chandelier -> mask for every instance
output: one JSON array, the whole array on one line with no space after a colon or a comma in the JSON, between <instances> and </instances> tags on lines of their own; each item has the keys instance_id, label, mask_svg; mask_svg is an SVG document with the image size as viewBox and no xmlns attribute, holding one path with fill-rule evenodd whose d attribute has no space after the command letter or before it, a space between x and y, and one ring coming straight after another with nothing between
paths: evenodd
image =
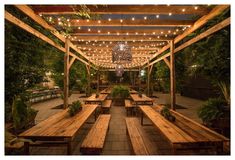
<instances>
[{"instance_id":1,"label":"chandelier","mask_svg":"<svg viewBox=\"0 0 235 160\"><path fill-rule=\"evenodd\" d=\"M118 77L122 77L123 72L124 74L124 69L123 65L119 64L117 64L116 67L115 71L116 73L117 78Z\"/></svg>"},{"instance_id":2,"label":"chandelier","mask_svg":"<svg viewBox=\"0 0 235 160\"><path fill-rule=\"evenodd\" d=\"M133 60L132 59L131 47L126 44L122 42L119 42L113 47L112 52L112 62L118 64L129 63Z\"/></svg>"}]
</instances>

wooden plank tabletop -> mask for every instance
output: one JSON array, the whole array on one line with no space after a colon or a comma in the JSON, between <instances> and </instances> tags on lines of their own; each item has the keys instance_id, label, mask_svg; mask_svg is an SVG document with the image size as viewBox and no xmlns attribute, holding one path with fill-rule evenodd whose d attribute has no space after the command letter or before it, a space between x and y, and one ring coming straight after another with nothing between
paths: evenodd
<instances>
[{"instance_id":1,"label":"wooden plank tabletop","mask_svg":"<svg viewBox=\"0 0 235 160\"><path fill-rule=\"evenodd\" d=\"M68 109L66 109L52 116L33 127L26 131L20 134L19 136L24 138L28 138L47 137L68 137L70 138L74 136L79 129L85 122L95 110L98 106L99 105L96 104L92 105L83 105L83 107L81 111L71 118L68 113Z\"/></svg>"},{"instance_id":2,"label":"wooden plank tabletop","mask_svg":"<svg viewBox=\"0 0 235 160\"><path fill-rule=\"evenodd\" d=\"M142 97L138 97L140 96L137 94L130 94L130 95L133 100L133 101L138 102L153 102L153 100L145 95L143 94L142 93Z\"/></svg>"},{"instance_id":3,"label":"wooden plank tabletop","mask_svg":"<svg viewBox=\"0 0 235 160\"><path fill-rule=\"evenodd\" d=\"M92 94L92 95L83 101L88 102L101 102L105 100L107 98L108 94L99 94L99 97L96 98L96 94Z\"/></svg>"},{"instance_id":4,"label":"wooden plank tabletop","mask_svg":"<svg viewBox=\"0 0 235 160\"><path fill-rule=\"evenodd\" d=\"M99 93L104 94L110 94L112 90L112 88L107 88L103 90Z\"/></svg>"},{"instance_id":5,"label":"wooden plank tabletop","mask_svg":"<svg viewBox=\"0 0 235 160\"><path fill-rule=\"evenodd\" d=\"M130 91L130 94L138 94L138 92L136 90L130 89L129 93Z\"/></svg>"},{"instance_id":6,"label":"wooden plank tabletop","mask_svg":"<svg viewBox=\"0 0 235 160\"><path fill-rule=\"evenodd\" d=\"M167 120L151 107L142 105L140 108L143 112L162 133L167 137L170 142L174 144L187 143L191 143L210 142L220 142L225 140L223 139L218 137L218 136L211 134L199 127L196 127L196 128L189 125L185 125L185 124L181 123L181 126L177 125L178 123L177 121L183 120L178 117L176 117L176 122L173 123Z\"/></svg>"}]
</instances>

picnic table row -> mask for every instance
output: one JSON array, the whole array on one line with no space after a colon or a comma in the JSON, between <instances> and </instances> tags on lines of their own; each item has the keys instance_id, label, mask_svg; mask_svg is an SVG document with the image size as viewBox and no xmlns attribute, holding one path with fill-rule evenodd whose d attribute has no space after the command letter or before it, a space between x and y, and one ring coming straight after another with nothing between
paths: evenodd
<instances>
[{"instance_id":1,"label":"picnic table row","mask_svg":"<svg viewBox=\"0 0 235 160\"><path fill-rule=\"evenodd\" d=\"M158 129L163 136L165 136L172 146L173 155L177 153L176 151L180 149L187 149L192 148L207 149L209 148L215 150L216 153L219 153L223 152L223 148L225 143L229 142L229 139L203 126L180 114L174 111L171 111L176 118L176 122L170 122L160 115L161 106L144 105L147 103L152 102L151 98L145 96L139 97L138 94L131 94L131 97L135 103L137 108L141 111L141 123L143 126L143 119L144 115L151 121L154 127ZM72 154L72 142L77 133L82 126L93 113L96 120L96 112L99 105L107 98L107 94L100 94L97 98L95 94L86 99L82 110L74 116L72 117L69 116L66 109L52 116L33 127L19 135L19 137L29 139L35 142L47 142L50 146L51 144L58 145L66 145L68 154ZM29 148L30 142L26 141L24 144L26 153L29 153ZM91 135L95 135L95 132L92 132ZM85 141L89 143L89 140Z\"/></svg>"}]
</instances>

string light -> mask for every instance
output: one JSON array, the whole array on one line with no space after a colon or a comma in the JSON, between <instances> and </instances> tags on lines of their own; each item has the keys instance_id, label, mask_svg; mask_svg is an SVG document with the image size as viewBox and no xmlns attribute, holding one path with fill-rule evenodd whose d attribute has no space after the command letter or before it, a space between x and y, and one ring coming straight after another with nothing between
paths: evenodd
<instances>
[{"instance_id":1,"label":"string light","mask_svg":"<svg viewBox=\"0 0 235 160\"><path fill-rule=\"evenodd\" d=\"M88 22L89 22L89 19L85 20Z\"/></svg>"},{"instance_id":2,"label":"string light","mask_svg":"<svg viewBox=\"0 0 235 160\"><path fill-rule=\"evenodd\" d=\"M107 33L110 34L110 32Z\"/></svg>"},{"instance_id":3,"label":"string light","mask_svg":"<svg viewBox=\"0 0 235 160\"><path fill-rule=\"evenodd\" d=\"M156 18L159 18L159 15L156 15Z\"/></svg>"},{"instance_id":4,"label":"string light","mask_svg":"<svg viewBox=\"0 0 235 160\"><path fill-rule=\"evenodd\" d=\"M89 33L91 30L89 27L88 29Z\"/></svg>"},{"instance_id":5,"label":"string light","mask_svg":"<svg viewBox=\"0 0 235 160\"><path fill-rule=\"evenodd\" d=\"M194 9L197 10L198 8L198 6L195 6Z\"/></svg>"},{"instance_id":6,"label":"string light","mask_svg":"<svg viewBox=\"0 0 235 160\"><path fill-rule=\"evenodd\" d=\"M111 18L109 18L108 21L111 21Z\"/></svg>"},{"instance_id":7,"label":"string light","mask_svg":"<svg viewBox=\"0 0 235 160\"><path fill-rule=\"evenodd\" d=\"M173 13L169 13L169 16L173 15L171 14Z\"/></svg>"},{"instance_id":8,"label":"string light","mask_svg":"<svg viewBox=\"0 0 235 160\"><path fill-rule=\"evenodd\" d=\"M121 18L120 20L121 24L123 21Z\"/></svg>"},{"instance_id":9,"label":"string light","mask_svg":"<svg viewBox=\"0 0 235 160\"><path fill-rule=\"evenodd\" d=\"M182 9L182 12L185 12L185 9Z\"/></svg>"},{"instance_id":10,"label":"string light","mask_svg":"<svg viewBox=\"0 0 235 160\"><path fill-rule=\"evenodd\" d=\"M147 18L147 16L145 16L144 19L145 21Z\"/></svg>"},{"instance_id":11,"label":"string light","mask_svg":"<svg viewBox=\"0 0 235 160\"><path fill-rule=\"evenodd\" d=\"M99 21L98 19L98 23L101 23L100 19Z\"/></svg>"},{"instance_id":12,"label":"string light","mask_svg":"<svg viewBox=\"0 0 235 160\"><path fill-rule=\"evenodd\" d=\"M99 33L102 31L98 30L98 34Z\"/></svg>"},{"instance_id":13,"label":"string light","mask_svg":"<svg viewBox=\"0 0 235 160\"><path fill-rule=\"evenodd\" d=\"M132 17L132 21L136 20L134 19L136 18Z\"/></svg>"}]
</instances>

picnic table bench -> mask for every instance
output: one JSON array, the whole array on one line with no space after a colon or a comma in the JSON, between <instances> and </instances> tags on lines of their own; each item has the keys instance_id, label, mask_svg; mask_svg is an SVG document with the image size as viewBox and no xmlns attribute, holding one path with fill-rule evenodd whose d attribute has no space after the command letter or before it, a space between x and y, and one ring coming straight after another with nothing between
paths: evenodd
<instances>
[{"instance_id":1,"label":"picnic table bench","mask_svg":"<svg viewBox=\"0 0 235 160\"><path fill-rule=\"evenodd\" d=\"M100 104L101 105L103 101L107 98L108 94L101 94L97 97L96 98L96 94L92 94L91 96L84 100L85 102L85 104Z\"/></svg>"},{"instance_id":2,"label":"picnic table bench","mask_svg":"<svg viewBox=\"0 0 235 160\"><path fill-rule=\"evenodd\" d=\"M82 154L100 154L102 151L104 145L105 139L108 129L109 123L111 116L112 115L107 114L103 114L101 115L100 115L85 138L81 145L80 150Z\"/></svg>"},{"instance_id":3,"label":"picnic table bench","mask_svg":"<svg viewBox=\"0 0 235 160\"><path fill-rule=\"evenodd\" d=\"M134 102L136 106L139 105L143 105L148 104L153 105L153 100L145 95L143 93L141 98L138 94L130 94L130 95Z\"/></svg>"},{"instance_id":4,"label":"picnic table bench","mask_svg":"<svg viewBox=\"0 0 235 160\"><path fill-rule=\"evenodd\" d=\"M127 117L130 113L132 116L133 114L134 105L130 102L132 101L128 99L125 99L125 106ZM128 113L129 113L129 114L128 115Z\"/></svg>"},{"instance_id":5,"label":"picnic table bench","mask_svg":"<svg viewBox=\"0 0 235 160\"><path fill-rule=\"evenodd\" d=\"M176 117L176 121L175 122L171 122L167 120L158 112L160 109L155 107L153 108L149 106L144 106L144 105L139 107L142 112L142 124L143 122L143 114L149 118L153 124L169 141L172 145L173 153L175 155L177 150L184 150L195 149L200 150L198 149L210 150L218 154L222 153L224 148L224 144L228 143L229 139L213 131L206 127L201 125L186 117L182 115L181 114L171 110L171 113Z\"/></svg>"},{"instance_id":6,"label":"picnic table bench","mask_svg":"<svg viewBox=\"0 0 235 160\"><path fill-rule=\"evenodd\" d=\"M90 116L93 112L94 113L98 105L96 104L94 105L83 105L82 110L78 113L72 117L70 117L68 113L68 109L66 109L52 116L31 128L20 134L19 137L22 138L28 139L37 143L34 143L24 142L25 153L29 155L29 146L38 145L42 146L45 145L57 145L55 146L62 145L67 145L67 154L71 154L72 150L72 142L78 131Z\"/></svg>"},{"instance_id":7,"label":"picnic table bench","mask_svg":"<svg viewBox=\"0 0 235 160\"><path fill-rule=\"evenodd\" d=\"M156 154L156 150L154 145L148 137L149 137L140 124L138 118L132 117L126 117L125 120L126 120L127 132L130 138L134 154L137 155L152 155Z\"/></svg>"},{"instance_id":8,"label":"picnic table bench","mask_svg":"<svg viewBox=\"0 0 235 160\"><path fill-rule=\"evenodd\" d=\"M113 100L104 100L106 101L102 102L102 107L101 105L102 111L103 112L108 111L109 112L111 107L112 101Z\"/></svg>"}]
</instances>

